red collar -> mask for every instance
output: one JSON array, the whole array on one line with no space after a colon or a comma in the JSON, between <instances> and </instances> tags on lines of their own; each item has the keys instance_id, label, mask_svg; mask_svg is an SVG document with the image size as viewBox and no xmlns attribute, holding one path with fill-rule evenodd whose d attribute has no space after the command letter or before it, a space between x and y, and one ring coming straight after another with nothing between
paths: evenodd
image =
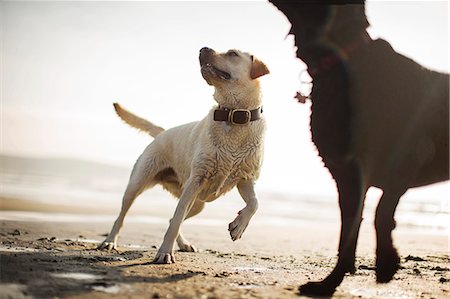
<instances>
[{"instance_id":1,"label":"red collar","mask_svg":"<svg viewBox=\"0 0 450 299\"><path fill-rule=\"evenodd\" d=\"M312 78L323 72L328 70L341 61L348 59L349 56L364 46L370 43L373 40L365 30L360 36L360 37L356 39L351 43L344 47L339 49L338 53L328 55L321 59L316 67L312 68L308 68L308 72Z\"/></svg>"}]
</instances>

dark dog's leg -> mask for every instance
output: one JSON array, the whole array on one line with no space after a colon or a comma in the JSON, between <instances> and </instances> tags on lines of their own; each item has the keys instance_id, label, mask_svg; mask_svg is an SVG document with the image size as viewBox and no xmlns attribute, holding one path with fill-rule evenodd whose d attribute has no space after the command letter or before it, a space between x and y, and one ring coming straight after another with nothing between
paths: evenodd
<instances>
[{"instance_id":1,"label":"dark dog's leg","mask_svg":"<svg viewBox=\"0 0 450 299\"><path fill-rule=\"evenodd\" d=\"M392 231L395 227L394 213L400 198L407 189L399 191L389 190L385 190L381 198L376 211L375 225L376 231L377 245L376 256L377 254L376 266L377 282L386 283L390 281L398 269L400 260L396 249L393 244L392 235Z\"/></svg>"},{"instance_id":2,"label":"dark dog's leg","mask_svg":"<svg viewBox=\"0 0 450 299\"><path fill-rule=\"evenodd\" d=\"M323 280L319 282L310 282L304 285L300 286L299 290L302 295L318 295L325 296L332 295L337 287L342 281L346 273L355 273L355 254L358 234L362 217L363 202L366 189L363 185L358 167L354 164L347 164L342 167L330 168L337 184L339 195L339 201L341 212L341 232L340 237L338 261L333 271Z\"/></svg>"}]
</instances>

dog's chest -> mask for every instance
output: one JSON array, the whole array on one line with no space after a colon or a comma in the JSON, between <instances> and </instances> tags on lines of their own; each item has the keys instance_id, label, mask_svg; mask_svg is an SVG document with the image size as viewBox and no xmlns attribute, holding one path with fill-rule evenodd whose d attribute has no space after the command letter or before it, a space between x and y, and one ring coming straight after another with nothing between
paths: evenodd
<instances>
[{"instance_id":1,"label":"dog's chest","mask_svg":"<svg viewBox=\"0 0 450 299\"><path fill-rule=\"evenodd\" d=\"M256 155L244 158L235 158L224 163L224 161L218 161L218 166L207 178L207 182L199 197L200 200L207 201L212 201L231 190L233 188L242 180L250 180L255 181L259 176L261 160Z\"/></svg>"},{"instance_id":2,"label":"dog's chest","mask_svg":"<svg viewBox=\"0 0 450 299\"><path fill-rule=\"evenodd\" d=\"M217 173L225 175L231 180L235 178L240 179L245 179L252 178L258 174L261 161L261 145L248 143L237 147L232 147L228 149L222 149L217 151Z\"/></svg>"},{"instance_id":3,"label":"dog's chest","mask_svg":"<svg viewBox=\"0 0 450 299\"><path fill-rule=\"evenodd\" d=\"M255 181L259 176L263 152L263 133L261 130L259 134L247 134L244 136L231 136L234 138L218 138L214 140L214 149L208 158L209 163L207 163L205 168L207 184L200 197L206 201L210 201L231 190L239 181L246 180L251 180Z\"/></svg>"}]
</instances>

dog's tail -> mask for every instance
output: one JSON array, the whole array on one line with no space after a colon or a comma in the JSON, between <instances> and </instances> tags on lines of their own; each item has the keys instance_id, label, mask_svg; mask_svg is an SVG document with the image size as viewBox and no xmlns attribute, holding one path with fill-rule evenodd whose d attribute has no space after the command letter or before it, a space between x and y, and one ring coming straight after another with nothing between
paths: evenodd
<instances>
[{"instance_id":1,"label":"dog's tail","mask_svg":"<svg viewBox=\"0 0 450 299\"><path fill-rule=\"evenodd\" d=\"M121 107L118 103L113 103L114 107L117 114L124 122L133 127L144 132L148 133L150 136L155 137L162 132L165 131L163 128L159 127L148 121L135 115L127 110Z\"/></svg>"}]
</instances>

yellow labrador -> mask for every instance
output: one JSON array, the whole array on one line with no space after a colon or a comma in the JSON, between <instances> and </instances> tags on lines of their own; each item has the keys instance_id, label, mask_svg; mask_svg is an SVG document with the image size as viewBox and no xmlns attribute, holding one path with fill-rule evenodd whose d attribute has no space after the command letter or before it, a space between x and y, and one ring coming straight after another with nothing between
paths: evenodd
<instances>
[{"instance_id":1,"label":"yellow labrador","mask_svg":"<svg viewBox=\"0 0 450 299\"><path fill-rule=\"evenodd\" d=\"M258 78L270 72L263 63L249 54L236 50L220 53L208 48L201 48L199 57L202 75L208 84L215 87L214 100L219 104L213 107L203 120L165 130L121 108L118 104L114 104L117 113L128 124L148 133L155 138L138 159L134 167L123 198L121 211L109 235L98 248L110 250L116 248L119 231L123 224L124 218L135 198L145 190L158 184L180 199L163 241L154 259L156 263L175 263L173 251L175 240L181 251L196 251L195 247L188 242L181 234L180 227L184 220L200 213L206 202L212 201L229 191L236 186L246 205L229 225L230 234L233 241L241 237L258 205L254 187L255 182L259 175L263 154L263 138L265 127L265 122L262 116L262 106L260 88Z\"/></svg>"}]
</instances>

